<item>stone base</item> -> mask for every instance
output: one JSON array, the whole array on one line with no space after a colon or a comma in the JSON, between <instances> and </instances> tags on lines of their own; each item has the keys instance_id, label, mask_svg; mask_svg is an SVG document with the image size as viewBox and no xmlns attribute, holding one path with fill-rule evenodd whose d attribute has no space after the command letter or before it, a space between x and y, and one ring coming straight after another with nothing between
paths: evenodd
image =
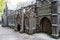
<instances>
[{"instance_id":1,"label":"stone base","mask_svg":"<svg viewBox=\"0 0 60 40\"><path fill-rule=\"evenodd\" d=\"M59 34L52 34L52 37L58 39L59 38Z\"/></svg>"}]
</instances>

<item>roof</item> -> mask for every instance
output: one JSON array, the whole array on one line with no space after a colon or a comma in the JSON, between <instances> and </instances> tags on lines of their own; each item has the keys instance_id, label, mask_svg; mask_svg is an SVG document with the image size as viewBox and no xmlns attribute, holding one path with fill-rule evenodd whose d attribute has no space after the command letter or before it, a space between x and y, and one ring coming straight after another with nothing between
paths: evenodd
<instances>
[{"instance_id":1,"label":"roof","mask_svg":"<svg viewBox=\"0 0 60 40\"><path fill-rule=\"evenodd\" d=\"M25 7L36 3L36 0L33 0L29 1L23 2L19 5L17 5L17 9L20 9L21 7Z\"/></svg>"}]
</instances>

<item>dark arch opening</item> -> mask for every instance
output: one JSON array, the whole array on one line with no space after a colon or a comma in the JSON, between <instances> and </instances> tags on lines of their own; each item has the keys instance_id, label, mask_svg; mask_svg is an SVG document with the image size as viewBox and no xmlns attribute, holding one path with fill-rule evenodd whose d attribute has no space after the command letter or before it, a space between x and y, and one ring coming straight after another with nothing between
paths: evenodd
<instances>
[{"instance_id":1,"label":"dark arch opening","mask_svg":"<svg viewBox=\"0 0 60 40\"><path fill-rule=\"evenodd\" d=\"M29 27L29 19L25 14L24 16L24 32L28 32L29 31L25 28Z\"/></svg>"},{"instance_id":2,"label":"dark arch opening","mask_svg":"<svg viewBox=\"0 0 60 40\"><path fill-rule=\"evenodd\" d=\"M47 17L45 17L43 18L42 19L40 23L41 31L43 33L52 34L52 25L50 21Z\"/></svg>"},{"instance_id":3,"label":"dark arch opening","mask_svg":"<svg viewBox=\"0 0 60 40\"><path fill-rule=\"evenodd\" d=\"M17 27L17 31L20 31L20 24L18 24Z\"/></svg>"}]
</instances>

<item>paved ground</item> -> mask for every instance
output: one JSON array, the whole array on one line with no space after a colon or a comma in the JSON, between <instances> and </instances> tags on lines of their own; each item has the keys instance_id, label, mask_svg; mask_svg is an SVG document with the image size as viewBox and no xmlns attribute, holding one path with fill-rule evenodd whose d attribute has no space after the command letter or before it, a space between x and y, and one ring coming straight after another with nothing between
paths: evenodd
<instances>
[{"instance_id":1,"label":"paved ground","mask_svg":"<svg viewBox=\"0 0 60 40\"><path fill-rule=\"evenodd\" d=\"M3 27L0 26L0 40L56 40L58 39L54 39L45 34L39 33L40 34L29 35L24 33L22 34L18 32L16 32L12 29L11 28Z\"/></svg>"}]
</instances>

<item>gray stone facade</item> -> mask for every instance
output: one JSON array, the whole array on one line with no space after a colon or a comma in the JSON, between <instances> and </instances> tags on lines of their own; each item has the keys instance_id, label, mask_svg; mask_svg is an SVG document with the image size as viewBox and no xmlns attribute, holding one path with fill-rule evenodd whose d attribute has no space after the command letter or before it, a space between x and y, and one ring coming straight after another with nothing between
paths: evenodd
<instances>
[{"instance_id":1,"label":"gray stone facade","mask_svg":"<svg viewBox=\"0 0 60 40\"><path fill-rule=\"evenodd\" d=\"M15 24L15 18L14 20L15 17L14 16L16 12L15 10L8 10L8 16L7 14L8 20L7 19L8 22L8 26L12 27L13 26L14 28Z\"/></svg>"},{"instance_id":2,"label":"gray stone facade","mask_svg":"<svg viewBox=\"0 0 60 40\"><path fill-rule=\"evenodd\" d=\"M7 12L8 8L6 4L2 17L2 26L5 26L3 27L8 26L7 17Z\"/></svg>"},{"instance_id":3,"label":"gray stone facade","mask_svg":"<svg viewBox=\"0 0 60 40\"><path fill-rule=\"evenodd\" d=\"M14 21L15 23L14 16L15 15L17 11L15 10L9 10L7 6L7 4L6 4L2 17L2 26L6 27L10 26L9 27L15 26L15 24Z\"/></svg>"},{"instance_id":4,"label":"gray stone facade","mask_svg":"<svg viewBox=\"0 0 60 40\"><path fill-rule=\"evenodd\" d=\"M58 0L36 0L36 3L34 4L29 5L21 7L20 9L16 10L7 10L7 6L2 17L3 18L2 21L3 19L2 23L4 23L1 25L7 26L11 26L12 28L11 24L12 25L16 26L14 28L14 30L20 31L18 32L23 32L31 34L36 33L46 33L53 36L58 37L59 36L60 28L60 1ZM5 13L6 13L6 14L5 15ZM8 14L7 15L7 13L8 13Z\"/></svg>"},{"instance_id":5,"label":"gray stone facade","mask_svg":"<svg viewBox=\"0 0 60 40\"><path fill-rule=\"evenodd\" d=\"M45 33L52 35L56 37L59 36L59 32L60 26L59 28L60 17L59 19L60 16L58 12L59 7L57 10L57 6L58 8L59 6L58 2L60 2L56 0L50 1L52 0L37 0L35 4L29 5L25 7L22 7L22 8L17 11L19 11L16 18L15 22L16 26L15 25L15 30L17 30L21 32L25 32L31 34L39 32L38 33L40 32ZM19 30L19 28L20 28L20 29Z\"/></svg>"}]
</instances>

